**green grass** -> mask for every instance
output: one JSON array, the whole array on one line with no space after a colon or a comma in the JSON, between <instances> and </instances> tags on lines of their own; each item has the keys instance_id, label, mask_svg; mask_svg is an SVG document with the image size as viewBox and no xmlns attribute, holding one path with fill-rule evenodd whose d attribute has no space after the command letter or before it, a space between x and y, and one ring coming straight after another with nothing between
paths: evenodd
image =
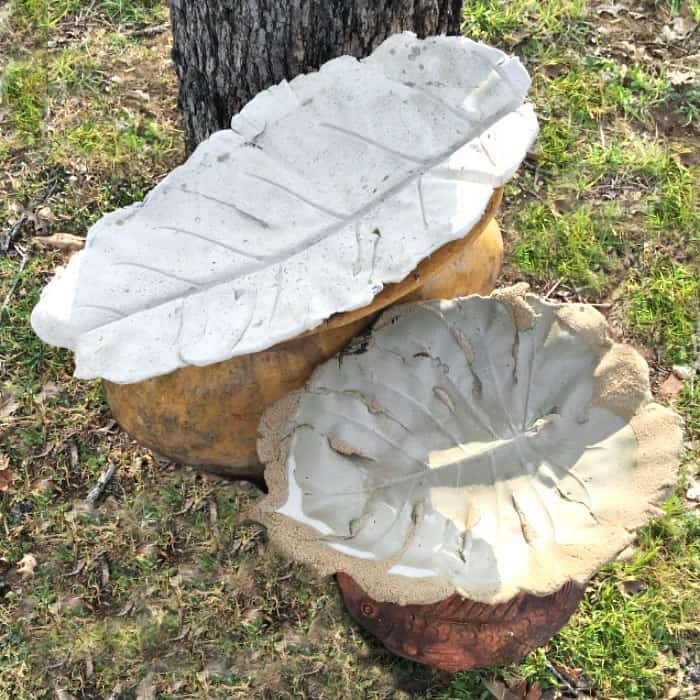
<instances>
[{"instance_id":1,"label":"green grass","mask_svg":"<svg viewBox=\"0 0 700 700\"><path fill-rule=\"evenodd\" d=\"M61 146L56 148L54 152L56 158L61 162L66 162L77 155L87 158L98 167L113 168L120 164L128 165L135 170L145 162L160 159L175 154L179 142L174 134L166 132L155 122L149 119L135 120L125 112L118 121L113 118L89 119L67 129Z\"/></svg>"},{"instance_id":2,"label":"green grass","mask_svg":"<svg viewBox=\"0 0 700 700\"><path fill-rule=\"evenodd\" d=\"M700 0L689 0L688 5L694 17L696 22L700 23ZM675 15L680 12L683 3L682 0L667 0L667 1Z\"/></svg>"},{"instance_id":3,"label":"green grass","mask_svg":"<svg viewBox=\"0 0 700 700\"><path fill-rule=\"evenodd\" d=\"M462 33L473 39L497 45L504 44L512 45L525 41L538 47L555 37L561 39L564 35L568 40L572 36L579 37L584 27L583 21L588 14L585 0L521 0L517 2L501 3L490 0L465 0L463 7L463 16Z\"/></svg>"},{"instance_id":4,"label":"green grass","mask_svg":"<svg viewBox=\"0 0 700 700\"><path fill-rule=\"evenodd\" d=\"M515 223L520 235L519 240L512 253L515 264L526 273L533 274L548 282L560 280L594 296L605 286L607 272L619 265L616 255L622 248L622 242L615 229L616 210L612 206L595 210L583 207L562 214L555 212L552 207L544 204L531 204L515 215Z\"/></svg>"},{"instance_id":5,"label":"green grass","mask_svg":"<svg viewBox=\"0 0 700 700\"><path fill-rule=\"evenodd\" d=\"M647 119L652 108L668 100L671 90L671 86L665 79L648 74L643 68L638 65L629 66L609 60L596 59L589 61L589 65L604 82L604 92L609 101L616 105L627 116L643 121Z\"/></svg>"},{"instance_id":6,"label":"green grass","mask_svg":"<svg viewBox=\"0 0 700 700\"><path fill-rule=\"evenodd\" d=\"M49 24L49 0L10 0L10 11L9 15L13 28L19 31L29 34L39 34L41 39L47 39L47 31ZM61 0L54 0L54 2L58 1L60 4ZM33 41L30 37L28 41ZM40 37L33 37L37 39Z\"/></svg>"},{"instance_id":7,"label":"green grass","mask_svg":"<svg viewBox=\"0 0 700 700\"><path fill-rule=\"evenodd\" d=\"M39 54L29 59L11 61L0 73L0 108L9 112L9 117L16 139L22 143L33 145L43 132L46 109L47 75L43 56Z\"/></svg>"},{"instance_id":8,"label":"green grass","mask_svg":"<svg viewBox=\"0 0 700 700\"><path fill-rule=\"evenodd\" d=\"M664 240L682 243L694 253L700 242L700 211L697 198L697 172L682 165L678 154L658 143L634 138L629 138L604 146L594 141L586 144L579 156L585 167L578 168L582 189L593 185L601 179L615 180L617 185L633 188L637 194L645 193L645 222L651 236L658 236Z\"/></svg>"},{"instance_id":9,"label":"green grass","mask_svg":"<svg viewBox=\"0 0 700 700\"><path fill-rule=\"evenodd\" d=\"M685 385L676 403L677 407L684 414L686 421L686 434L689 439L697 441L700 437L700 382L695 382Z\"/></svg>"},{"instance_id":10,"label":"green grass","mask_svg":"<svg viewBox=\"0 0 700 700\"><path fill-rule=\"evenodd\" d=\"M666 363L692 363L697 352L694 342L700 316L700 280L696 270L663 258L656 258L648 268L633 272L627 285L626 314L631 331L641 340L656 350Z\"/></svg>"},{"instance_id":11,"label":"green grass","mask_svg":"<svg viewBox=\"0 0 700 700\"><path fill-rule=\"evenodd\" d=\"M574 127L569 119L553 118L541 123L536 148L539 157L537 162L539 167L551 177L576 164L579 159L579 131Z\"/></svg>"},{"instance_id":12,"label":"green grass","mask_svg":"<svg viewBox=\"0 0 700 700\"><path fill-rule=\"evenodd\" d=\"M648 119L651 109L669 100L671 95L671 86L665 79L649 75L638 64L628 68L626 64L621 64L609 59L578 58L572 56L566 62L554 64L559 72L547 83L546 90L551 105L580 122L589 124L616 112L641 122Z\"/></svg>"},{"instance_id":13,"label":"green grass","mask_svg":"<svg viewBox=\"0 0 700 700\"><path fill-rule=\"evenodd\" d=\"M89 91L97 96L105 87L108 76L100 67L98 61L85 46L81 46L66 48L52 57L50 65L50 89L53 96L57 99L62 95L85 91Z\"/></svg>"},{"instance_id":14,"label":"green grass","mask_svg":"<svg viewBox=\"0 0 700 700\"><path fill-rule=\"evenodd\" d=\"M16 481L0 502L0 700L43 700L63 688L77 698L132 696L150 670L157 697L488 699L484 681L497 677L510 684L524 678L552 689L562 687L550 667L578 668L591 684L590 695L603 700L653 700L689 682L680 658L698 645L700 585L699 516L684 503L682 485L657 520L640 531L632 562L609 564L592 580L580 609L553 640L518 664L447 675L393 657L348 619L335 584L287 561L270 550L263 528L245 519L258 490L167 466L115 428L99 384L74 380L71 353L46 346L32 333L27 320L43 285L66 256L33 248L29 228L18 242L29 258L21 273L19 251L0 257L0 302L14 289L0 316L0 388L17 402L10 416L0 418L0 439ZM700 113L697 85L670 87L665 62L625 63L596 29L610 17L591 12L584 0L465 0L464 32L525 57L541 129L534 153L508 187L501 219L506 240L505 282L524 280L555 297L599 302L621 335L652 356L655 386L675 363L693 365L700 292L698 173L687 156L697 147L693 122L665 137L656 120L661 109L682 125ZM104 213L142 198L183 156L175 106L177 87L168 62L167 34L146 38L128 34L130 28L166 22L167 4L154 1L10 0L11 35L4 43L2 122L0 142L0 175L0 229L4 234L16 219L12 204L50 209L52 230L81 234ZM673 403L686 419L686 438L693 443L684 460L688 479L695 475L700 435L700 381L687 382ZM81 508L81 500L110 459L120 467L95 510ZM644 20L657 31L672 19L668 3L657 3ZM37 558L36 576L18 582L14 567L29 552ZM645 585L635 596L621 592L621 583L634 579ZM65 39L46 52L48 36Z\"/></svg>"},{"instance_id":15,"label":"green grass","mask_svg":"<svg viewBox=\"0 0 700 700\"><path fill-rule=\"evenodd\" d=\"M0 345L4 361L17 373L22 389L32 391L36 390L41 380L55 379L64 376L63 370L67 357L65 353L55 348L49 347L38 339L27 323L28 315L38 300L40 291L35 282L35 275L43 268L37 260L30 261L21 272L18 264L13 260L3 257L0 261L0 278L3 282L3 289L9 291L10 285L15 284L16 303L6 306L0 314Z\"/></svg>"},{"instance_id":16,"label":"green grass","mask_svg":"<svg viewBox=\"0 0 700 700\"><path fill-rule=\"evenodd\" d=\"M131 24L150 24L162 22L168 18L163 3L159 0L102 0L98 5L98 9L106 15L112 22L120 24L126 23Z\"/></svg>"},{"instance_id":17,"label":"green grass","mask_svg":"<svg viewBox=\"0 0 700 700\"><path fill-rule=\"evenodd\" d=\"M656 697L663 686L673 653L681 647L683 635L693 631L692 623L699 615L699 603L691 583L697 584L700 573L700 521L676 498L666 505L664 517L640 533L639 556L629 564L614 564L601 575L574 619L556 639L553 645L553 653L569 667L580 667L596 687L610 686L611 694L631 699ZM625 594L620 590L620 584L627 580L641 581L647 589L633 595ZM685 582L677 579L676 574L681 567L688 577Z\"/></svg>"},{"instance_id":18,"label":"green grass","mask_svg":"<svg viewBox=\"0 0 700 700\"><path fill-rule=\"evenodd\" d=\"M661 233L670 236L679 235L683 243L688 244L695 254L700 253L700 212L697 189L697 174L682 166L670 154L665 153L649 167L650 174L656 178L657 188L651 196L647 213L647 221L650 226Z\"/></svg>"},{"instance_id":19,"label":"green grass","mask_svg":"<svg viewBox=\"0 0 700 700\"><path fill-rule=\"evenodd\" d=\"M82 0L10 0L12 22L18 29L29 32L46 31L87 11L92 16L96 18L102 17L115 24L150 24L162 22L166 17L166 11L163 3L159 0L99 0L93 3L86 3Z\"/></svg>"}]
</instances>

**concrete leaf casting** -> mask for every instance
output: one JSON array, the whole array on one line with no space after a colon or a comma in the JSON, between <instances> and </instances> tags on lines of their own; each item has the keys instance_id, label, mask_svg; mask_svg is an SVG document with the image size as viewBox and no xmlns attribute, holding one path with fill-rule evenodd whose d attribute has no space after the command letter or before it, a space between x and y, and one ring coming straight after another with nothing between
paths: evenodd
<instances>
[{"instance_id":1,"label":"concrete leaf casting","mask_svg":"<svg viewBox=\"0 0 700 700\"><path fill-rule=\"evenodd\" d=\"M265 477L271 492L259 511L274 540L293 556L327 573L346 572L374 599L399 603L434 603L456 592L472 600L496 605L522 592L548 596L572 581L581 584L632 541L635 529L651 519L674 481L682 441L679 419L673 412L651 401L646 363L632 348L610 341L604 316L585 305L555 305L513 288L494 295L405 305L386 311L367 337L317 369L304 390L273 408L261 425L260 457L268 463Z\"/></svg>"},{"instance_id":2,"label":"concrete leaf casting","mask_svg":"<svg viewBox=\"0 0 700 700\"><path fill-rule=\"evenodd\" d=\"M346 56L328 62L316 73L301 76L260 93L232 121L232 128L215 133L142 201L103 217L89 232L86 245L51 281L31 317L35 332L47 342L75 350L77 376L129 383L167 373L186 365L206 365L262 350L312 328L333 314L368 305L384 284L401 281L420 261L447 242L464 236L480 218L495 187L509 180L531 144L538 126L531 106L523 103L530 81L521 63L497 50L456 36L419 39L407 33L393 36L362 62Z\"/></svg>"}]
</instances>

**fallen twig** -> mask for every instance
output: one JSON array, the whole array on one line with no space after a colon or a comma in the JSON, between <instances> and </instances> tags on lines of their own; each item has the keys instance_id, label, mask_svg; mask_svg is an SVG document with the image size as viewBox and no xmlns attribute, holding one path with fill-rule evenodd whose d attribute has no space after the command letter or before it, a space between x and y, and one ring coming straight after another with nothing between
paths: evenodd
<instances>
[{"instance_id":1,"label":"fallen twig","mask_svg":"<svg viewBox=\"0 0 700 700\"><path fill-rule=\"evenodd\" d=\"M26 220L26 216L23 214L11 228L9 232L2 242L2 248L3 252L7 253L14 242L20 238L21 230Z\"/></svg>"},{"instance_id":2,"label":"fallen twig","mask_svg":"<svg viewBox=\"0 0 700 700\"><path fill-rule=\"evenodd\" d=\"M559 278L556 282L546 293L544 297L544 299L548 299L554 292L559 286L562 283L563 279Z\"/></svg>"},{"instance_id":3,"label":"fallen twig","mask_svg":"<svg viewBox=\"0 0 700 700\"><path fill-rule=\"evenodd\" d=\"M545 659L548 668L559 681L565 685L568 691L576 697L579 695L578 689L571 685L571 683L546 659Z\"/></svg>"},{"instance_id":4,"label":"fallen twig","mask_svg":"<svg viewBox=\"0 0 700 700\"><path fill-rule=\"evenodd\" d=\"M124 35L132 37L140 37L151 36L162 33L170 29L170 23L162 23L164 24L150 26L126 31Z\"/></svg>"},{"instance_id":5,"label":"fallen twig","mask_svg":"<svg viewBox=\"0 0 700 700\"><path fill-rule=\"evenodd\" d=\"M85 246L86 238L66 233L56 233L48 236L37 236L32 239L33 242L43 248L53 248L71 251L80 250Z\"/></svg>"},{"instance_id":6,"label":"fallen twig","mask_svg":"<svg viewBox=\"0 0 700 700\"><path fill-rule=\"evenodd\" d=\"M116 470L116 466L112 460L110 460L107 468L100 476L96 484L88 493L85 501L91 504L95 504L103 492L109 481L110 481Z\"/></svg>"},{"instance_id":7,"label":"fallen twig","mask_svg":"<svg viewBox=\"0 0 700 700\"><path fill-rule=\"evenodd\" d=\"M22 273L26 265L28 259L28 255L22 251L20 251L21 259L18 271L3 301L2 305L0 305L0 313L7 307L20 281Z\"/></svg>"}]
</instances>

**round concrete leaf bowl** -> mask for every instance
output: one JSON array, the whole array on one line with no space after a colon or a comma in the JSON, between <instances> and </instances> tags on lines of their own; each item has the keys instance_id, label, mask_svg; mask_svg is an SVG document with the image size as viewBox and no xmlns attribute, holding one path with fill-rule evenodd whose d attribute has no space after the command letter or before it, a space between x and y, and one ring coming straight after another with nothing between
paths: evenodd
<instances>
[{"instance_id":1,"label":"round concrete leaf bowl","mask_svg":"<svg viewBox=\"0 0 700 700\"><path fill-rule=\"evenodd\" d=\"M146 446L174 460L239 478L262 478L262 469L256 454L257 429L262 414L268 406L305 383L316 366L338 352L356 335L373 322L380 311L395 302L488 293L493 289L501 266L503 245L499 228L493 217L501 200L501 189L494 193L482 218L466 237L443 247L425 260L403 281L386 286L369 305L354 311L338 314L311 331L262 351L202 367L189 366L168 374L132 384L120 384L104 381L105 394L116 420L134 438Z\"/></svg>"},{"instance_id":2,"label":"round concrete leaf bowl","mask_svg":"<svg viewBox=\"0 0 700 700\"><path fill-rule=\"evenodd\" d=\"M682 437L679 417L651 400L647 365L632 348L610 341L604 317L590 306L551 304L516 287L482 297L412 303L385 311L371 331L315 371L305 388L276 403L263 417L259 447L269 493L257 508L257 517L268 527L271 539L291 557L337 577L351 615L396 654L451 671L519 659L553 635L575 610L588 579L630 543L637 528L659 513L657 507L675 482Z\"/></svg>"}]
</instances>

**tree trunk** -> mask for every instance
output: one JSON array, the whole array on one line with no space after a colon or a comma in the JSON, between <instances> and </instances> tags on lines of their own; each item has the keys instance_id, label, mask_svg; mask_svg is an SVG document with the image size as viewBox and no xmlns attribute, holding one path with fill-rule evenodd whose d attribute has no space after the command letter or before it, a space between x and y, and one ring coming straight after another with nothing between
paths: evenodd
<instances>
[{"instance_id":1,"label":"tree trunk","mask_svg":"<svg viewBox=\"0 0 700 700\"><path fill-rule=\"evenodd\" d=\"M188 153L213 132L228 126L231 118L259 91L298 74L315 70L325 61L340 55L366 56L390 34L410 29L420 36L459 33L461 16L461 0L170 0L174 44L173 55L180 83L179 104L184 120Z\"/></svg>"}]
</instances>

